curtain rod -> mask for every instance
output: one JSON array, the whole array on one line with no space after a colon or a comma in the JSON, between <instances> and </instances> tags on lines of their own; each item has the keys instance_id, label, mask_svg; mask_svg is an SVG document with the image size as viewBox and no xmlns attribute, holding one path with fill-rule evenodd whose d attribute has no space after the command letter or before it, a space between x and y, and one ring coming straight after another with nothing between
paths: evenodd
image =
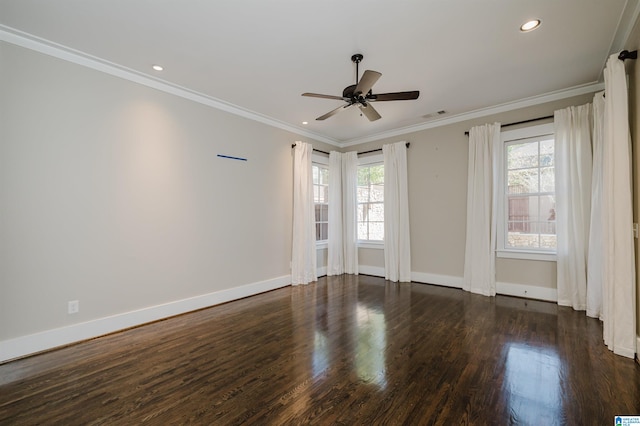
<instances>
[{"instance_id":1,"label":"curtain rod","mask_svg":"<svg viewBox=\"0 0 640 426\"><path fill-rule=\"evenodd\" d=\"M554 114L549 116L541 117L532 119L515 122L502 125L501 124L501 128L504 127L514 126L517 125L537 121L554 118ZM469 131L465 131L465 135L469 136Z\"/></svg>"},{"instance_id":2,"label":"curtain rod","mask_svg":"<svg viewBox=\"0 0 640 426\"><path fill-rule=\"evenodd\" d=\"M363 152L357 153L357 155L361 155L375 152L382 151L382 148L378 148L380 149L376 149ZM328 155L330 155L329 152L324 151L313 148L313 151ZM408 149L410 146L410 142L408 142L405 144ZM293 148L297 145L295 144L296 143L292 144L292 148Z\"/></svg>"},{"instance_id":3,"label":"curtain rod","mask_svg":"<svg viewBox=\"0 0 640 426\"><path fill-rule=\"evenodd\" d=\"M637 50L633 51L623 50L623 52L622 50L617 58L623 61L627 59L637 59Z\"/></svg>"}]
</instances>

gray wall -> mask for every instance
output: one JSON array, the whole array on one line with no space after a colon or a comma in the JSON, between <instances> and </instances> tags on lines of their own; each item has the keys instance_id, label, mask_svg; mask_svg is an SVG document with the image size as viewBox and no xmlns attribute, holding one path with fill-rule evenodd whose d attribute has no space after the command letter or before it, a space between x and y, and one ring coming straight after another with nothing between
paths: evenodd
<instances>
[{"instance_id":1,"label":"gray wall","mask_svg":"<svg viewBox=\"0 0 640 426\"><path fill-rule=\"evenodd\" d=\"M328 151L337 148L90 69L5 43L0 41L0 299L0 341L143 308L288 275L291 252L291 143L297 140L312 142L314 147ZM464 262L468 138L463 133L474 125L498 121L505 123L552 114L555 109L590 102L591 94L340 149L364 151L402 140L409 142L409 185L413 272L462 278ZM497 280L555 289L555 263L497 259ZM636 141L640 120L637 66L632 74L632 134ZM385 267L382 250L360 249L360 265ZM80 300L80 313L67 315L67 300ZM216 153L247 157L249 162L216 159ZM640 31L637 24L628 48L637 48ZM636 171L636 222L640 196L640 180ZM326 250L318 252L318 266L326 266ZM639 149L635 150L634 166L640 164Z\"/></svg>"},{"instance_id":2,"label":"gray wall","mask_svg":"<svg viewBox=\"0 0 640 426\"><path fill-rule=\"evenodd\" d=\"M290 275L292 206L292 142L306 138L119 78L0 41L0 280L0 341L283 276ZM73 315L66 314L68 300L80 300L80 313ZM247 162L219 159L217 153L249 158ZM324 144L309 141L322 149L331 149Z\"/></svg>"},{"instance_id":3,"label":"gray wall","mask_svg":"<svg viewBox=\"0 0 640 426\"><path fill-rule=\"evenodd\" d=\"M592 93L539 105L408 134L393 138L347 147L344 151L363 151L378 148L387 143L406 141L411 143L408 153L408 174L411 238L412 272L441 275L460 279L463 275L466 225L466 199L468 155L468 137L463 133L473 126L497 121L505 124L538 117L553 115L553 111L567 106L584 104L592 100ZM521 260L498 258L496 265L497 282L529 285L547 288L556 288L556 269L555 262ZM384 268L384 259L379 250L360 248L359 255L361 264Z\"/></svg>"},{"instance_id":4,"label":"gray wall","mask_svg":"<svg viewBox=\"0 0 640 426\"><path fill-rule=\"evenodd\" d=\"M633 147L634 201L634 222L639 224L640 220L640 86L640 67L637 63L637 60L628 60L624 62L629 78L630 129ZM636 329L640 337L640 252L638 245L638 239L635 239L636 269L636 293L637 299L636 304L637 324ZM624 48L631 51L640 49L640 17L636 23ZM640 345L639 345L636 351L640 351Z\"/></svg>"}]
</instances>

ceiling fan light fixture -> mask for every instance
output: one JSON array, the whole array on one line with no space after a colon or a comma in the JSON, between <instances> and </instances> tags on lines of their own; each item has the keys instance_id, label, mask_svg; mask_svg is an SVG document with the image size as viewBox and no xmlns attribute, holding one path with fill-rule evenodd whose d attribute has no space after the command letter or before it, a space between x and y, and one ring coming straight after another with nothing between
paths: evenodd
<instances>
[{"instance_id":1,"label":"ceiling fan light fixture","mask_svg":"<svg viewBox=\"0 0 640 426\"><path fill-rule=\"evenodd\" d=\"M534 30L538 28L541 24L541 20L537 19L533 19L528 21L521 25L520 30L522 32L529 32Z\"/></svg>"}]
</instances>

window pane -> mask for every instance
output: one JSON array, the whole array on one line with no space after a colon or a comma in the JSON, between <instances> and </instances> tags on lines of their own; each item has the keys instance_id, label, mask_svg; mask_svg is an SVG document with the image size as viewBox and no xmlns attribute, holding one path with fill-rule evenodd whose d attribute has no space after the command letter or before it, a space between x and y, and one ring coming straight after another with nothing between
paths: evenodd
<instances>
[{"instance_id":1,"label":"window pane","mask_svg":"<svg viewBox=\"0 0 640 426\"><path fill-rule=\"evenodd\" d=\"M384 223L382 222L369 222L369 240L376 240L380 241L384 239Z\"/></svg>"},{"instance_id":2,"label":"window pane","mask_svg":"<svg viewBox=\"0 0 640 426\"><path fill-rule=\"evenodd\" d=\"M319 170L318 166L312 165L313 184L318 184L319 182Z\"/></svg>"},{"instance_id":3,"label":"window pane","mask_svg":"<svg viewBox=\"0 0 640 426\"><path fill-rule=\"evenodd\" d=\"M358 206L357 214L358 220L358 240L382 240L384 232L384 165L382 164L370 165L358 167L358 186L357 190Z\"/></svg>"},{"instance_id":4,"label":"window pane","mask_svg":"<svg viewBox=\"0 0 640 426\"><path fill-rule=\"evenodd\" d=\"M554 157L554 140L552 139L540 141L540 166L552 166L555 164Z\"/></svg>"},{"instance_id":5,"label":"window pane","mask_svg":"<svg viewBox=\"0 0 640 426\"><path fill-rule=\"evenodd\" d=\"M368 238L368 224L365 222L358 222L358 240L367 240Z\"/></svg>"},{"instance_id":6,"label":"window pane","mask_svg":"<svg viewBox=\"0 0 640 426\"><path fill-rule=\"evenodd\" d=\"M540 220L545 221L556 221L555 202L555 195L544 195L540 197Z\"/></svg>"},{"instance_id":7,"label":"window pane","mask_svg":"<svg viewBox=\"0 0 640 426\"><path fill-rule=\"evenodd\" d=\"M328 201L328 186L318 186L317 197L316 202L323 203L327 203Z\"/></svg>"},{"instance_id":8,"label":"window pane","mask_svg":"<svg viewBox=\"0 0 640 426\"><path fill-rule=\"evenodd\" d=\"M384 220L384 204L382 203L371 203L369 209L369 220L372 221L378 221L383 222Z\"/></svg>"},{"instance_id":9,"label":"window pane","mask_svg":"<svg viewBox=\"0 0 640 426\"><path fill-rule=\"evenodd\" d=\"M328 184L328 168L323 168L320 168L320 183L325 184L325 185Z\"/></svg>"},{"instance_id":10,"label":"window pane","mask_svg":"<svg viewBox=\"0 0 640 426\"><path fill-rule=\"evenodd\" d=\"M317 222L315 226L316 230L316 241L320 241L321 239L320 234L321 236L320 224L318 223Z\"/></svg>"},{"instance_id":11,"label":"window pane","mask_svg":"<svg viewBox=\"0 0 640 426\"><path fill-rule=\"evenodd\" d=\"M319 225L320 227L320 239L323 240L323 241L328 239L328 225L327 223L323 223Z\"/></svg>"},{"instance_id":12,"label":"window pane","mask_svg":"<svg viewBox=\"0 0 640 426\"><path fill-rule=\"evenodd\" d=\"M360 222L364 222L367 220L368 214L368 204L359 204L357 207L357 221Z\"/></svg>"},{"instance_id":13,"label":"window pane","mask_svg":"<svg viewBox=\"0 0 640 426\"><path fill-rule=\"evenodd\" d=\"M384 182L384 166L382 165L377 165L373 166L370 166L370 182L373 184L383 184Z\"/></svg>"},{"instance_id":14,"label":"window pane","mask_svg":"<svg viewBox=\"0 0 640 426\"><path fill-rule=\"evenodd\" d=\"M528 223L529 219L529 197L508 197L508 213L509 231L525 231L525 223Z\"/></svg>"},{"instance_id":15,"label":"window pane","mask_svg":"<svg viewBox=\"0 0 640 426\"><path fill-rule=\"evenodd\" d=\"M539 169L535 168L530 168L528 169L512 170L508 172L508 194L533 193L538 192L538 183L539 179L538 172Z\"/></svg>"},{"instance_id":16,"label":"window pane","mask_svg":"<svg viewBox=\"0 0 640 426\"><path fill-rule=\"evenodd\" d=\"M518 222L517 226L523 226L526 230L526 232L508 232L508 239L507 243L508 247L513 248L518 248L522 249L531 248L539 248L539 234L530 232L531 228L533 228L530 223L522 224ZM513 223L509 222L510 229Z\"/></svg>"},{"instance_id":17,"label":"window pane","mask_svg":"<svg viewBox=\"0 0 640 426\"><path fill-rule=\"evenodd\" d=\"M527 222L543 220L548 220L548 210L544 211L545 217L540 218L541 211L540 210L540 197L536 195L529 196L508 196L508 220L511 222Z\"/></svg>"},{"instance_id":18,"label":"window pane","mask_svg":"<svg viewBox=\"0 0 640 426\"><path fill-rule=\"evenodd\" d=\"M374 201L381 202L384 200L384 186L380 184L375 184L377 185L371 185L370 200L370 201Z\"/></svg>"},{"instance_id":19,"label":"window pane","mask_svg":"<svg viewBox=\"0 0 640 426\"><path fill-rule=\"evenodd\" d=\"M544 167L540 169L540 192L555 192L555 174L554 167Z\"/></svg>"},{"instance_id":20,"label":"window pane","mask_svg":"<svg viewBox=\"0 0 640 426\"><path fill-rule=\"evenodd\" d=\"M327 222L328 220L328 204L322 204L324 205L320 205L321 214L320 219L323 222Z\"/></svg>"},{"instance_id":21,"label":"window pane","mask_svg":"<svg viewBox=\"0 0 640 426\"><path fill-rule=\"evenodd\" d=\"M557 244L555 232L553 234L546 234L544 233L540 235L540 248L552 250L554 250L557 248ZM555 222L553 225L554 231L555 231Z\"/></svg>"},{"instance_id":22,"label":"window pane","mask_svg":"<svg viewBox=\"0 0 640 426\"><path fill-rule=\"evenodd\" d=\"M317 204L313 207L315 207L315 220L316 222L320 222L322 220L321 217L321 208L322 206L318 204Z\"/></svg>"},{"instance_id":23,"label":"window pane","mask_svg":"<svg viewBox=\"0 0 640 426\"><path fill-rule=\"evenodd\" d=\"M369 167L358 167L358 185L361 186L367 186L369 183Z\"/></svg>"},{"instance_id":24,"label":"window pane","mask_svg":"<svg viewBox=\"0 0 640 426\"><path fill-rule=\"evenodd\" d=\"M357 194L358 202L360 203L369 201L369 188L365 186L366 187L358 187L357 190Z\"/></svg>"},{"instance_id":25,"label":"window pane","mask_svg":"<svg viewBox=\"0 0 640 426\"><path fill-rule=\"evenodd\" d=\"M538 166L538 142L529 142L527 143L507 145L507 169L514 169L534 167Z\"/></svg>"},{"instance_id":26,"label":"window pane","mask_svg":"<svg viewBox=\"0 0 640 426\"><path fill-rule=\"evenodd\" d=\"M505 200L507 204L506 231L505 248L511 248L527 250L554 250L556 245L555 198L555 167L554 139L552 135L534 137L519 143L507 143L506 148L506 195Z\"/></svg>"}]
</instances>

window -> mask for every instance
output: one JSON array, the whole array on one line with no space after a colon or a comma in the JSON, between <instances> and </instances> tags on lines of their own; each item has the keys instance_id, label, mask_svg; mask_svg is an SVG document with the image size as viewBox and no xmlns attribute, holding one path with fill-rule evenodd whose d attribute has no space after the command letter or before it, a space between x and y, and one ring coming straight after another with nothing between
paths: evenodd
<instances>
[{"instance_id":1,"label":"window","mask_svg":"<svg viewBox=\"0 0 640 426\"><path fill-rule=\"evenodd\" d=\"M499 221L498 250L503 252L502 257L514 257L537 258L533 256L504 255L504 252L512 252L554 254L556 250L555 184L554 138L552 125L543 125L502 133L502 139L504 144L501 159L503 175L501 176L500 217Z\"/></svg>"},{"instance_id":2,"label":"window","mask_svg":"<svg viewBox=\"0 0 640 426\"><path fill-rule=\"evenodd\" d=\"M326 241L328 237L328 167L325 165L312 163L313 185L315 212L316 241Z\"/></svg>"},{"instance_id":3,"label":"window","mask_svg":"<svg viewBox=\"0 0 640 426\"><path fill-rule=\"evenodd\" d=\"M384 241L384 165L379 162L377 163L362 165L358 167L357 208L357 226L358 240L363 241Z\"/></svg>"}]
</instances>

